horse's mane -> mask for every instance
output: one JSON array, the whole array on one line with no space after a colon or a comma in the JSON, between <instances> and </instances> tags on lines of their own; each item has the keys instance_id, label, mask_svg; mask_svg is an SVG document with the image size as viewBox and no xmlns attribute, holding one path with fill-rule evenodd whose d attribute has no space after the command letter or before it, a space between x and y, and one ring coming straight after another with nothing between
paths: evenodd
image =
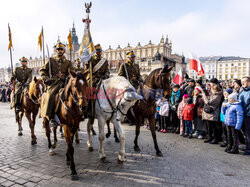
<instances>
[{"instance_id":1,"label":"horse's mane","mask_svg":"<svg viewBox=\"0 0 250 187\"><path fill-rule=\"evenodd\" d=\"M32 80L29 85L29 88L28 93L30 98L31 98L33 93L35 92L36 86L36 82L33 80Z\"/></svg>"},{"instance_id":2,"label":"horse's mane","mask_svg":"<svg viewBox=\"0 0 250 187\"><path fill-rule=\"evenodd\" d=\"M113 77L112 77L103 81L103 85L105 86L105 90L107 88L111 88L111 87L115 89L124 89L131 88L133 87L127 79L121 76L115 76Z\"/></svg>"},{"instance_id":3,"label":"horse's mane","mask_svg":"<svg viewBox=\"0 0 250 187\"><path fill-rule=\"evenodd\" d=\"M159 73L159 71L163 68L158 68L154 70L147 76L147 77L144 81L144 83L148 82L155 73Z\"/></svg>"}]
</instances>

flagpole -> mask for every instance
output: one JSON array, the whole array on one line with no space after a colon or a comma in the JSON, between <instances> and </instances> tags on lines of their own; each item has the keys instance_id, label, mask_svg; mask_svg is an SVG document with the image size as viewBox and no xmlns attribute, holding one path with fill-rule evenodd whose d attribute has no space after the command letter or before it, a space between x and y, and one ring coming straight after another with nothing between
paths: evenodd
<instances>
[{"instance_id":1,"label":"flagpole","mask_svg":"<svg viewBox=\"0 0 250 187\"><path fill-rule=\"evenodd\" d=\"M13 74L13 67L12 54L12 46L10 49L10 54L11 66L12 76Z\"/></svg>"},{"instance_id":2,"label":"flagpole","mask_svg":"<svg viewBox=\"0 0 250 187\"><path fill-rule=\"evenodd\" d=\"M43 45L42 43L43 56L43 62L45 65L45 56L44 43L44 36L43 25L42 28L42 39Z\"/></svg>"}]
</instances>

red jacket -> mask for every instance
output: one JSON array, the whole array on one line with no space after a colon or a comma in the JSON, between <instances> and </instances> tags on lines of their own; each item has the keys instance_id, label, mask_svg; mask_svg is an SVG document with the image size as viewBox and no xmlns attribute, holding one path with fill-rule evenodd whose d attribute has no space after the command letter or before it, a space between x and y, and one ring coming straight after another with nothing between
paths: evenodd
<instances>
[{"instance_id":1,"label":"red jacket","mask_svg":"<svg viewBox=\"0 0 250 187\"><path fill-rule=\"evenodd\" d=\"M192 121L193 119L193 111L195 106L192 102L192 104L187 104L184 109L182 113L183 119L188 121Z\"/></svg>"}]
</instances>

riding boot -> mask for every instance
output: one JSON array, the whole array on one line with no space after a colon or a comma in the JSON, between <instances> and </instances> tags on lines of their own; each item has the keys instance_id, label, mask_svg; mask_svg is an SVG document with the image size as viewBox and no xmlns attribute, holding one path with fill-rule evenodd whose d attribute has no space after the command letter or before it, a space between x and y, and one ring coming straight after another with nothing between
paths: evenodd
<instances>
[{"instance_id":1,"label":"riding boot","mask_svg":"<svg viewBox=\"0 0 250 187\"><path fill-rule=\"evenodd\" d=\"M49 122L49 126L52 127L57 127L58 125L57 121L55 119L55 115L54 114L52 115L53 117L48 118L50 119Z\"/></svg>"}]
</instances>

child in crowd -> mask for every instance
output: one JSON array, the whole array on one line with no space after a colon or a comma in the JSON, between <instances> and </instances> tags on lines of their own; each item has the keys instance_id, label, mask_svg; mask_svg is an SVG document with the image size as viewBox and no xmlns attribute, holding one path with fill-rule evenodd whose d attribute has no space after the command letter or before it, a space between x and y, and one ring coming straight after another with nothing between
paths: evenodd
<instances>
[{"instance_id":1,"label":"child in crowd","mask_svg":"<svg viewBox=\"0 0 250 187\"><path fill-rule=\"evenodd\" d=\"M158 126L157 130L160 131L161 130L160 121L160 115L159 114L160 108L159 104L160 104L161 99L158 99L156 102L156 107L155 120L156 118L155 123L157 124L158 122Z\"/></svg>"},{"instance_id":2,"label":"child in crowd","mask_svg":"<svg viewBox=\"0 0 250 187\"><path fill-rule=\"evenodd\" d=\"M188 94L184 94L183 97L183 98L179 105L178 104L177 115L180 121L180 136L183 136L185 131L184 121L182 115L182 113L186 105L186 99L189 97Z\"/></svg>"},{"instance_id":3,"label":"child in crowd","mask_svg":"<svg viewBox=\"0 0 250 187\"><path fill-rule=\"evenodd\" d=\"M160 132L166 133L168 120L169 112L169 104L167 99L163 97L162 96L161 100L159 100L157 104L160 105L159 116L160 114L160 130L161 128Z\"/></svg>"},{"instance_id":4,"label":"child in crowd","mask_svg":"<svg viewBox=\"0 0 250 187\"><path fill-rule=\"evenodd\" d=\"M179 90L180 86L176 84L176 85L173 86L173 89L170 100L171 114L171 118L172 126L173 128L172 133L177 133L178 135L179 131L179 122L177 114L177 111L178 105L181 100L181 91Z\"/></svg>"},{"instance_id":5,"label":"child in crowd","mask_svg":"<svg viewBox=\"0 0 250 187\"><path fill-rule=\"evenodd\" d=\"M191 97L190 97L186 99L186 105L182 113L182 115L184 120L185 128L185 133L184 137L187 137L188 136L191 140L192 136L192 127L193 115L194 105Z\"/></svg>"},{"instance_id":6,"label":"child in crowd","mask_svg":"<svg viewBox=\"0 0 250 187\"><path fill-rule=\"evenodd\" d=\"M219 145L222 147L226 147L228 143L227 138L227 128L225 124L224 123L225 114L224 116L223 112L221 107L220 120L222 123L223 139L223 144ZM228 102L228 97L232 92L233 94L233 90L230 88L226 88L228 89L225 89L223 93L224 97L224 101L223 101L222 105L226 105Z\"/></svg>"},{"instance_id":7,"label":"child in crowd","mask_svg":"<svg viewBox=\"0 0 250 187\"><path fill-rule=\"evenodd\" d=\"M233 93L228 96L228 104L225 104L225 102L222 106L222 111L225 116L224 122L227 127L227 134L228 142L227 147L225 150L225 152L232 154L237 154L239 153L238 148L239 141L238 132L241 129L243 121L243 109L241 104L242 103L238 101L238 95L237 93Z\"/></svg>"}]
</instances>

